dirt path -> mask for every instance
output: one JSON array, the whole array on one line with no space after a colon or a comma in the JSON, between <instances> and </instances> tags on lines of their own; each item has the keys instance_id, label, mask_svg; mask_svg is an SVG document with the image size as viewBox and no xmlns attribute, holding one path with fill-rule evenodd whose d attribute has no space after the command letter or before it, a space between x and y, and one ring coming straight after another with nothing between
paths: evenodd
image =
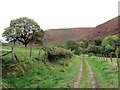
<instances>
[{"instance_id":1,"label":"dirt path","mask_svg":"<svg viewBox=\"0 0 120 90\"><path fill-rule=\"evenodd\" d=\"M82 72L83 68L82 61L81 62L79 72L79 74L75 82L74 83L73 88L80 88L80 83L82 76Z\"/></svg>"},{"instance_id":2,"label":"dirt path","mask_svg":"<svg viewBox=\"0 0 120 90\"><path fill-rule=\"evenodd\" d=\"M98 88L98 81L97 83L96 78L92 69L90 65L86 59L85 61L88 67L90 72L90 76L92 80L91 85L92 83L92 88Z\"/></svg>"}]
</instances>

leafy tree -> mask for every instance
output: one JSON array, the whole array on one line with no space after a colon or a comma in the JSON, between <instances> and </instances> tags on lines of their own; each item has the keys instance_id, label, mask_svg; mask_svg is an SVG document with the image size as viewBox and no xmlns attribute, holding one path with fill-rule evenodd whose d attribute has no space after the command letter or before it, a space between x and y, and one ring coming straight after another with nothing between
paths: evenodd
<instances>
[{"instance_id":1,"label":"leafy tree","mask_svg":"<svg viewBox=\"0 0 120 90\"><path fill-rule=\"evenodd\" d=\"M108 55L111 57L116 57L116 53L114 52L112 52Z\"/></svg>"},{"instance_id":2,"label":"leafy tree","mask_svg":"<svg viewBox=\"0 0 120 90\"><path fill-rule=\"evenodd\" d=\"M109 45L113 47L115 50L117 48L116 45L118 41L118 37L116 36L109 36L104 39L103 40L102 45L105 46Z\"/></svg>"},{"instance_id":3,"label":"leafy tree","mask_svg":"<svg viewBox=\"0 0 120 90\"><path fill-rule=\"evenodd\" d=\"M115 52L117 57L120 58L120 49L118 47Z\"/></svg>"},{"instance_id":4,"label":"leafy tree","mask_svg":"<svg viewBox=\"0 0 120 90\"><path fill-rule=\"evenodd\" d=\"M79 44L81 48L85 48L86 46L85 42L81 41Z\"/></svg>"},{"instance_id":5,"label":"leafy tree","mask_svg":"<svg viewBox=\"0 0 120 90\"><path fill-rule=\"evenodd\" d=\"M44 36L44 32L40 27L34 20L30 19L26 18L28 17L22 17L24 18L20 18L13 20L11 20L10 25L10 26L6 28L3 34L3 37L5 37L7 41L12 42L16 43L14 42L18 41L20 42L24 45L25 45L26 48L28 44L33 43L38 44L42 44L42 39Z\"/></svg>"},{"instance_id":6,"label":"leafy tree","mask_svg":"<svg viewBox=\"0 0 120 90\"><path fill-rule=\"evenodd\" d=\"M100 48L101 50L100 46L93 45L89 45L87 49L88 54L89 53L100 54L101 53L100 50L101 52Z\"/></svg>"},{"instance_id":7,"label":"leafy tree","mask_svg":"<svg viewBox=\"0 0 120 90\"><path fill-rule=\"evenodd\" d=\"M74 54L79 55L83 52L84 49L80 47L74 51Z\"/></svg>"},{"instance_id":8,"label":"leafy tree","mask_svg":"<svg viewBox=\"0 0 120 90\"><path fill-rule=\"evenodd\" d=\"M105 54L109 55L111 52L114 52L114 48L112 46L108 45L105 47Z\"/></svg>"},{"instance_id":9,"label":"leafy tree","mask_svg":"<svg viewBox=\"0 0 120 90\"><path fill-rule=\"evenodd\" d=\"M67 49L71 49L72 51L78 49L79 47L79 43L76 42L72 40L68 40L65 45L67 48Z\"/></svg>"},{"instance_id":10,"label":"leafy tree","mask_svg":"<svg viewBox=\"0 0 120 90\"><path fill-rule=\"evenodd\" d=\"M88 40L84 39L82 40L85 44L85 48L89 47L88 46Z\"/></svg>"},{"instance_id":11,"label":"leafy tree","mask_svg":"<svg viewBox=\"0 0 120 90\"><path fill-rule=\"evenodd\" d=\"M98 46L100 46L102 43L102 39L101 38L97 38L94 40L94 44Z\"/></svg>"}]
</instances>

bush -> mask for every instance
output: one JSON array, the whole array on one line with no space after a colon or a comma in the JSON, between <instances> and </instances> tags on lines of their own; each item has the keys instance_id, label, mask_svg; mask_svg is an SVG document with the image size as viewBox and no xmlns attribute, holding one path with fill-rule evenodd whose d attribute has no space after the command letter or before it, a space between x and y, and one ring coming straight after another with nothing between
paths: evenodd
<instances>
[{"instance_id":1,"label":"bush","mask_svg":"<svg viewBox=\"0 0 120 90\"><path fill-rule=\"evenodd\" d=\"M116 55L119 59L120 57L120 49L117 48L116 51Z\"/></svg>"},{"instance_id":2,"label":"bush","mask_svg":"<svg viewBox=\"0 0 120 90\"><path fill-rule=\"evenodd\" d=\"M74 53L74 54L79 55L83 52L83 48L79 48L75 50Z\"/></svg>"},{"instance_id":3,"label":"bush","mask_svg":"<svg viewBox=\"0 0 120 90\"><path fill-rule=\"evenodd\" d=\"M114 52L112 52L108 55L111 57L115 58L116 57L116 53Z\"/></svg>"},{"instance_id":4,"label":"bush","mask_svg":"<svg viewBox=\"0 0 120 90\"><path fill-rule=\"evenodd\" d=\"M55 47L53 48L47 48L46 50L46 54L47 58L49 61L53 61L57 60L61 58L72 58L73 54L72 52L63 48Z\"/></svg>"},{"instance_id":5,"label":"bush","mask_svg":"<svg viewBox=\"0 0 120 90\"><path fill-rule=\"evenodd\" d=\"M88 53L89 58L90 57L95 55L92 53Z\"/></svg>"},{"instance_id":6,"label":"bush","mask_svg":"<svg viewBox=\"0 0 120 90\"><path fill-rule=\"evenodd\" d=\"M65 47L68 49L71 49L71 51L78 49L79 45L79 43L75 41L71 40L69 40L65 43Z\"/></svg>"}]
</instances>

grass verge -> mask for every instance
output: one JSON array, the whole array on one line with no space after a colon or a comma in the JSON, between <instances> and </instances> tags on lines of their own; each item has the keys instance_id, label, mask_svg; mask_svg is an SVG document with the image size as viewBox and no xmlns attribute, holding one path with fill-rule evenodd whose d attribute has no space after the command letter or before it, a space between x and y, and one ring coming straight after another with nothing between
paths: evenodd
<instances>
[{"instance_id":1,"label":"grass verge","mask_svg":"<svg viewBox=\"0 0 120 90\"><path fill-rule=\"evenodd\" d=\"M3 68L3 73L9 68L6 74L4 78L3 76L3 88L10 88L8 87L15 88L68 88L72 86L73 82L75 79L79 71L80 63L80 57L78 56L74 56L73 58L69 59L62 59L56 62L51 63L49 62L44 63L40 61L36 60L24 60L20 62L18 62L14 64L13 63L8 67L4 69Z\"/></svg>"},{"instance_id":2,"label":"grass verge","mask_svg":"<svg viewBox=\"0 0 120 90\"><path fill-rule=\"evenodd\" d=\"M86 57L88 60L88 61L91 65L91 67L92 67L94 71L98 82L100 86L100 88L118 88L118 71L117 67L114 67L110 65L106 62L104 60L100 60L96 57L92 56L93 57L88 57L90 58Z\"/></svg>"}]
</instances>

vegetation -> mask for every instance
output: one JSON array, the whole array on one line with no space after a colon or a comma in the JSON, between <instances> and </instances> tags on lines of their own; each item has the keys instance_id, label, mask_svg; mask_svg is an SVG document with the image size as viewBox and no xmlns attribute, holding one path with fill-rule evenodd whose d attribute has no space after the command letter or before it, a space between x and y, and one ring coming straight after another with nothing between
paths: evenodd
<instances>
[{"instance_id":1,"label":"vegetation","mask_svg":"<svg viewBox=\"0 0 120 90\"><path fill-rule=\"evenodd\" d=\"M39 60L33 59L28 59L17 62L18 61L12 62L10 62L6 64L4 64L5 66L3 68L4 72L3 70L3 88L70 88L72 86L73 82L74 78L75 79L79 69L78 69L80 65L79 56L74 56L73 58L69 59L62 59L58 61L50 63L51 62L46 62L46 63L38 59Z\"/></svg>"},{"instance_id":2,"label":"vegetation","mask_svg":"<svg viewBox=\"0 0 120 90\"><path fill-rule=\"evenodd\" d=\"M11 20L10 25L10 26L6 28L3 34L3 37L7 38L6 39L6 41L13 42L15 43L17 41L21 42L24 46L25 45L26 48L29 43L42 44L42 39L44 35L44 32L40 27L34 20L26 18L27 17L22 17L24 18L19 18L15 20Z\"/></svg>"},{"instance_id":3,"label":"vegetation","mask_svg":"<svg viewBox=\"0 0 120 90\"><path fill-rule=\"evenodd\" d=\"M100 60L99 58L92 56L91 58L87 58L87 59L92 66L94 70L97 80L99 84L100 88L117 88L118 86L118 71L117 67L114 67L110 65L106 62L104 60Z\"/></svg>"},{"instance_id":4,"label":"vegetation","mask_svg":"<svg viewBox=\"0 0 120 90\"><path fill-rule=\"evenodd\" d=\"M61 58L72 58L73 54L72 52L63 48L53 47L55 48L47 48L46 51L46 56L49 61L53 61L58 60Z\"/></svg>"},{"instance_id":5,"label":"vegetation","mask_svg":"<svg viewBox=\"0 0 120 90\"><path fill-rule=\"evenodd\" d=\"M102 42L102 39L101 38L97 38L94 40L94 44L98 46L101 46Z\"/></svg>"},{"instance_id":6,"label":"vegetation","mask_svg":"<svg viewBox=\"0 0 120 90\"><path fill-rule=\"evenodd\" d=\"M72 40L68 40L65 45L65 46L67 49L71 49L71 51L78 49L79 45L78 43Z\"/></svg>"},{"instance_id":7,"label":"vegetation","mask_svg":"<svg viewBox=\"0 0 120 90\"><path fill-rule=\"evenodd\" d=\"M43 39L45 33L40 27L34 20L23 17L24 18L19 18L15 20L11 20L10 26L6 28L3 34L3 35L9 43L10 42L21 42L25 47L12 47L9 45L11 44L3 43L3 47L0 47L0 49L3 49L1 53L6 55L3 57L0 56L1 59L2 57L2 68L3 75L2 79L3 83L2 84L3 88L73 88L76 79L81 80L80 83L78 81L78 87L83 88L92 88L96 85L99 88L118 88L118 72L119 66L120 50L119 45L120 47L120 39L116 36L110 36L103 38L105 39L98 38L94 39L94 43L93 45L89 45L87 40L85 39L79 42L77 42L73 40L69 40L65 43L62 45L55 45L51 47L47 47L43 46L36 48L28 48L27 45L35 43L36 44L42 44L42 37ZM9 54L6 52L10 51ZM83 75L80 77L78 76ZM13 59L16 58L18 59Z\"/></svg>"}]
</instances>

